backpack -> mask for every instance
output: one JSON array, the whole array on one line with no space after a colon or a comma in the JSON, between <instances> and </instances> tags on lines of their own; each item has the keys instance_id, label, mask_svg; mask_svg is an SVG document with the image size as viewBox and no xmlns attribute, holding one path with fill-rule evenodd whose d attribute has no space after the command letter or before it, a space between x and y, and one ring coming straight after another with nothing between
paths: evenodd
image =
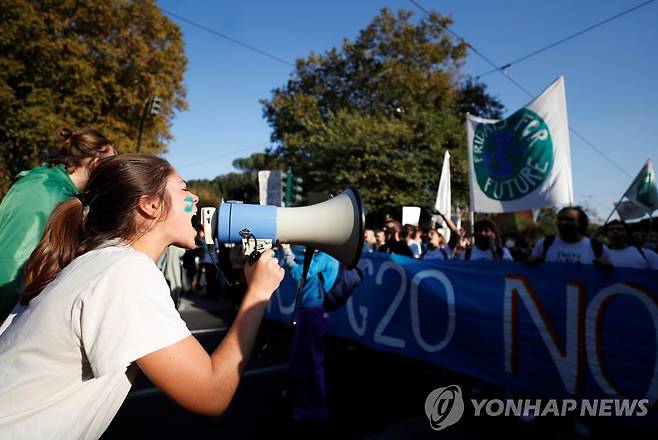
<instances>
[{"instance_id":1,"label":"backpack","mask_svg":"<svg viewBox=\"0 0 658 440\"><path fill-rule=\"evenodd\" d=\"M603 253L603 244L599 241L595 239L591 238L590 241L592 250L596 258L600 258ZM556 237L555 235L550 235L545 237L543 243L542 258L545 260L548 251L554 242Z\"/></svg>"},{"instance_id":2,"label":"backpack","mask_svg":"<svg viewBox=\"0 0 658 440\"><path fill-rule=\"evenodd\" d=\"M348 300L352 293L354 288L359 285L363 278L363 272L357 266L353 269L346 269L341 265L338 275L331 289L327 292L324 287L324 278L321 272L319 274L320 280L319 287L321 295L323 295L323 305L327 311L332 312L338 309Z\"/></svg>"}]
</instances>

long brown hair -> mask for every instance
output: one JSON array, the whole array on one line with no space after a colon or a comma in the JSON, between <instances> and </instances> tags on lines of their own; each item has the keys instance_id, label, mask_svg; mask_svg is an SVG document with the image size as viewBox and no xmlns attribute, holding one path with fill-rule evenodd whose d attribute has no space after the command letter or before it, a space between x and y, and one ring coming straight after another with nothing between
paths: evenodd
<instances>
[{"instance_id":1,"label":"long brown hair","mask_svg":"<svg viewBox=\"0 0 658 440\"><path fill-rule=\"evenodd\" d=\"M21 304L26 305L66 266L76 257L85 253L112 239L122 239L127 242L131 242L138 238L139 230L134 216L142 197L159 199L163 207L160 213L160 218L166 217L170 204L166 191L167 180L174 171L170 164L165 160L156 156L146 155L120 155L102 158L91 174L87 187L77 198L73 198L58 205L49 218L41 240L27 262L24 279L25 288L21 298Z\"/></svg>"},{"instance_id":2,"label":"long brown hair","mask_svg":"<svg viewBox=\"0 0 658 440\"><path fill-rule=\"evenodd\" d=\"M110 141L95 129L85 128L75 131L65 128L61 128L56 132L63 140L56 152L47 159L47 163L51 166L62 164L66 167L67 172L71 173L77 168L83 165L83 161L88 158L99 158L115 154L115 149Z\"/></svg>"}]
</instances>

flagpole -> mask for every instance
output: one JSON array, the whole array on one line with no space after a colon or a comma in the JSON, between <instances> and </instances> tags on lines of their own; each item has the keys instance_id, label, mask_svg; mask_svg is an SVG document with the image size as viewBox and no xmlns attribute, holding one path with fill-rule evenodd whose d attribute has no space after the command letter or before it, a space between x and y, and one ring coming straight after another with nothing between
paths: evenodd
<instances>
[{"instance_id":1,"label":"flagpole","mask_svg":"<svg viewBox=\"0 0 658 440\"><path fill-rule=\"evenodd\" d=\"M645 237L644 241L646 241L649 237L652 231L652 227L653 211L649 213L649 222L648 220L649 226L648 231Z\"/></svg>"},{"instance_id":2,"label":"flagpole","mask_svg":"<svg viewBox=\"0 0 658 440\"><path fill-rule=\"evenodd\" d=\"M474 232L474 223L475 213L473 210L469 210L470 233L470 237L473 244L474 236L473 238Z\"/></svg>"},{"instance_id":3,"label":"flagpole","mask_svg":"<svg viewBox=\"0 0 658 440\"><path fill-rule=\"evenodd\" d=\"M624 192L617 203L613 205L613 207L612 211L603 224L605 225L610 219L614 213L617 209L617 205L619 205L622 201L625 196L625 195L628 190Z\"/></svg>"},{"instance_id":4,"label":"flagpole","mask_svg":"<svg viewBox=\"0 0 658 440\"><path fill-rule=\"evenodd\" d=\"M605 228L605 226L608 222L614 213L617 209L617 207L622 201L627 191L625 191L617 203L613 205L613 208L611 212L607 218L599 228L598 227L592 238L594 239L598 237L600 234ZM621 220L621 215L620 218Z\"/></svg>"},{"instance_id":5,"label":"flagpole","mask_svg":"<svg viewBox=\"0 0 658 440\"><path fill-rule=\"evenodd\" d=\"M604 221L602 226L605 226L608 222L614 213L617 209L617 205L621 203L626 194L634 184L637 177L632 180L630 184L627 188L622 194L620 198L616 204L613 204L613 208L612 210L605 221ZM603 228L599 228L596 232L592 238L596 238L599 235ZM621 215L620 218L621 220Z\"/></svg>"}]
</instances>

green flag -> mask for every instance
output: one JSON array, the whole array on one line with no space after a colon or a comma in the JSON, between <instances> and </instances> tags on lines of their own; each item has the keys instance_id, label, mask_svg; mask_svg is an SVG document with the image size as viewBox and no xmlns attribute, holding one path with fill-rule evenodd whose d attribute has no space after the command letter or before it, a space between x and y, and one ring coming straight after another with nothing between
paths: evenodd
<instances>
[{"instance_id":1,"label":"green flag","mask_svg":"<svg viewBox=\"0 0 658 440\"><path fill-rule=\"evenodd\" d=\"M651 160L647 160L647 161L625 194L626 197L634 204L645 209L650 213L657 209L658 209L658 190L656 186L656 180Z\"/></svg>"}]
</instances>

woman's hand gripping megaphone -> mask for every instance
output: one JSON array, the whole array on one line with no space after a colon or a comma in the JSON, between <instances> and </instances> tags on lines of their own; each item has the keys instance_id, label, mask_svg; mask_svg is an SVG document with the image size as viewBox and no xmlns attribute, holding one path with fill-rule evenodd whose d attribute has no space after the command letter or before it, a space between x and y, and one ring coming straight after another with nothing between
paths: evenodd
<instances>
[{"instance_id":1,"label":"woman's hand gripping megaphone","mask_svg":"<svg viewBox=\"0 0 658 440\"><path fill-rule=\"evenodd\" d=\"M275 258L273 250L269 249L261 253L252 264L245 266L244 271L246 282L247 280L248 291L253 292L254 295L261 295L263 301L268 301L272 293L276 290L283 279L285 272L284 268L280 266L277 258Z\"/></svg>"}]
</instances>

